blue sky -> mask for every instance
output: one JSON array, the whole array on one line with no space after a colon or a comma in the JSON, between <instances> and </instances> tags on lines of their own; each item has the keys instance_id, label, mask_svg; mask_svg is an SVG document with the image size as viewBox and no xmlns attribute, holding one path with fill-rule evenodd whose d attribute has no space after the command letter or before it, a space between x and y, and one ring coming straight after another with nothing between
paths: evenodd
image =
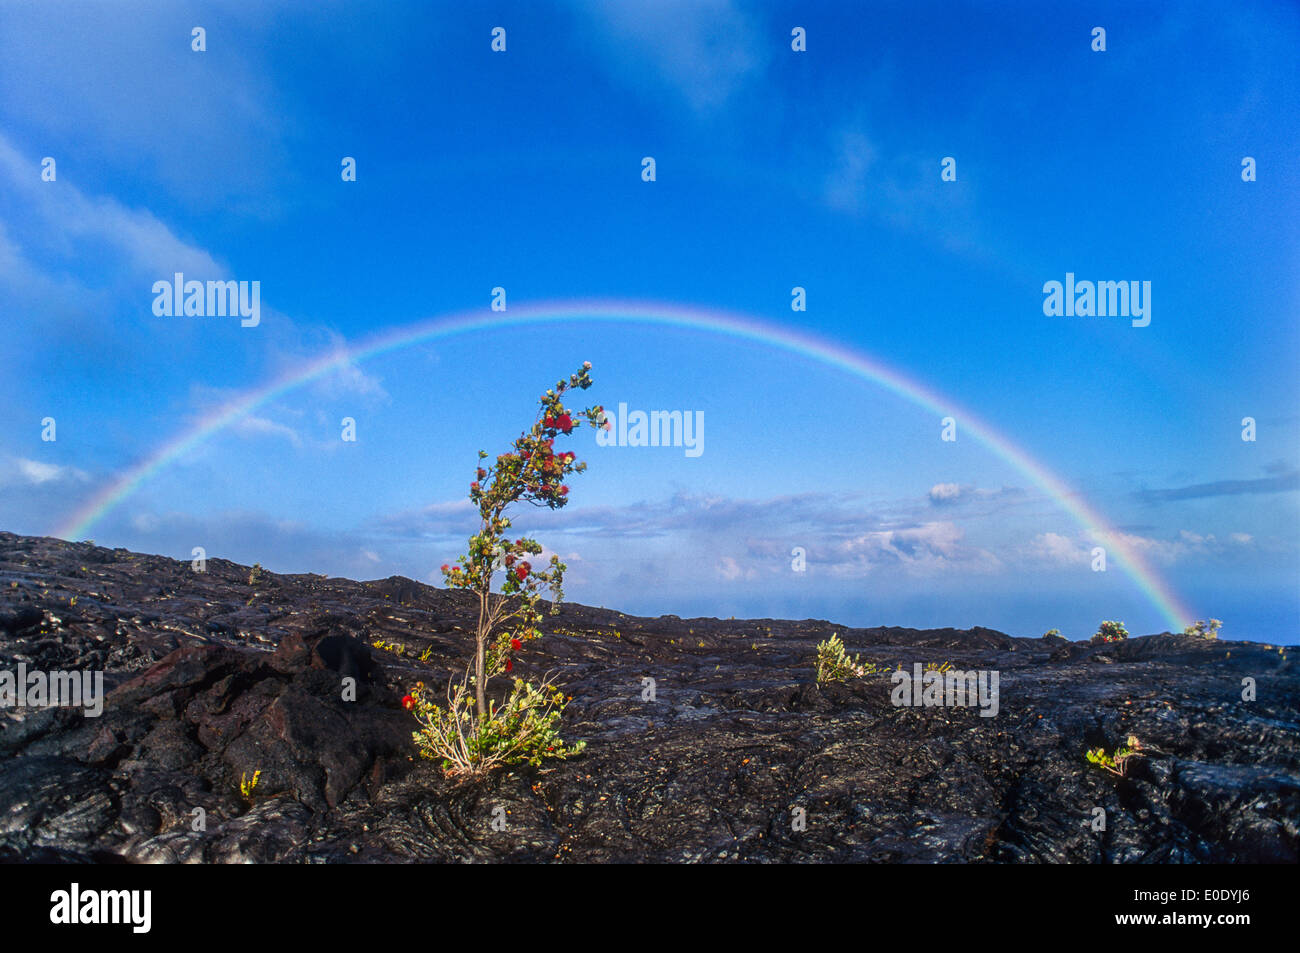
<instances>
[{"instance_id":1,"label":"blue sky","mask_svg":"<svg viewBox=\"0 0 1300 953\"><path fill-rule=\"evenodd\" d=\"M735 312L861 351L970 409L1052 471L1113 524L1197 616L1223 618L1225 636L1295 644L1300 627L1300 284L1300 15L1292 4L886 4L660 2L603 4L5 4L0 7L0 362L0 528L50 534L107 484L228 401L367 337L449 313L489 308L491 288L505 286L509 307L563 299L632 299ZM1053 627L1082 639L1104 618L1124 619L1135 634L1166 628L1158 610L1124 571L1090 571L1091 534L1020 470L970 439L942 443L936 414L871 382L770 345L684 328L547 324L438 339L363 361L267 403L158 473L92 528L97 542L188 558L191 548L280 571L433 580L473 528L464 493L479 448L498 453L530 416L537 392L584 360L594 363L594 402L704 412L706 449L597 447L589 430L573 444L590 465L562 513L523 512L517 522L570 561L570 599L641 613L829 618L852 625L987 625L1025 636ZM152 283L179 270L189 278L260 281L262 321L154 315ZM1044 315L1042 285L1070 272L1082 279L1151 281L1152 321ZM341 157L356 157L357 182L340 180ZM357 442L340 440L341 417L357 419ZM790 310L793 286L807 288L808 311ZM807 52L790 50L792 27L807 29ZM942 157L957 159L957 181L940 181ZM657 181L641 181L641 157L655 156ZM506 53L489 49L494 26L507 29ZM1242 157L1256 159L1257 181L1241 181ZM1094 26L1107 29L1105 53L1090 49ZM206 52L191 50L192 27L206 29ZM57 420L57 441L41 440L42 418ZM57 180L41 181L43 157L56 158ZM807 550L807 571L791 569L793 547ZM1240 439L1245 416L1257 420L1257 440Z\"/></svg>"}]
</instances>

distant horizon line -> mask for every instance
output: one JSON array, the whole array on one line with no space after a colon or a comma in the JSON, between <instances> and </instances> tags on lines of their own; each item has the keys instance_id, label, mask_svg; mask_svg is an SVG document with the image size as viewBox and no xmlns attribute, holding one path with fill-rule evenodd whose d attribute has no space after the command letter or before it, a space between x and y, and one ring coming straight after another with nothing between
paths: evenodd
<instances>
[{"instance_id":1,"label":"distant horizon line","mask_svg":"<svg viewBox=\"0 0 1300 953\"><path fill-rule=\"evenodd\" d=\"M647 615L566 599L561 605L611 613L624 618L652 620L672 618L682 621L814 623L845 631L903 630L923 633L948 631L967 632L983 630L1027 642L1042 642L1046 635L1021 636L990 626L976 624L972 626L940 625L922 627L896 624L856 625L815 617L798 618L774 616L686 616L671 612L661 612L655 615ZM400 580L440 592L465 591L441 586L399 573L368 579L355 578L351 576L316 572L279 572L258 563L259 567L268 574L287 578L308 577L350 583L361 586L371 586L393 580ZM89 545L112 552L119 550L138 556L152 557L182 563L193 561L163 553L145 552L124 547L101 546L94 540L68 540L56 536L27 534L0 530L0 535L10 535L19 539L51 540L70 546ZM209 563L218 560L229 563L242 571L253 569L252 565L221 556L205 555L204 559ZM1127 640L1152 638L1167 635L1183 637L1183 633L1166 630L1129 636ZM1271 647L1280 643L1267 643L1250 639L1218 639L1212 640L1226 644L1238 643ZM1072 644L1089 644L1090 638L1074 639L1059 636Z\"/></svg>"}]
</instances>

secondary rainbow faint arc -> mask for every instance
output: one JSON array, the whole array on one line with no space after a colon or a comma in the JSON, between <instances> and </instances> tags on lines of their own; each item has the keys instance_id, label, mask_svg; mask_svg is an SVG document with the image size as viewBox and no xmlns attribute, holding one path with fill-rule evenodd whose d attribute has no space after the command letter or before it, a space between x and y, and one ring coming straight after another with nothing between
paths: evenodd
<instances>
[{"instance_id":1,"label":"secondary rainbow faint arc","mask_svg":"<svg viewBox=\"0 0 1300 953\"><path fill-rule=\"evenodd\" d=\"M507 312L489 312L482 308L450 314L397 328L294 368L281 377L234 400L164 444L92 498L53 534L64 539L81 539L102 518L162 469L256 408L341 367L422 342L463 333L524 324L582 322L640 323L730 335L796 353L868 380L939 415L957 418L962 433L971 436L1025 475L1106 545L1108 557L1126 571L1175 632L1194 617L1173 591L1108 522L1059 477L973 413L904 374L855 349L800 331L778 327L737 313L654 302L580 299L509 307Z\"/></svg>"}]
</instances>

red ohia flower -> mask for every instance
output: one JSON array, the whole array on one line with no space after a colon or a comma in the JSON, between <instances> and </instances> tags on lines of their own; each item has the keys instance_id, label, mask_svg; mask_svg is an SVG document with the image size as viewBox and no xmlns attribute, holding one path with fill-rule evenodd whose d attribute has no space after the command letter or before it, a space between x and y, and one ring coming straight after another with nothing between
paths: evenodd
<instances>
[{"instance_id":1,"label":"red ohia flower","mask_svg":"<svg viewBox=\"0 0 1300 953\"><path fill-rule=\"evenodd\" d=\"M512 671L513 663L512 659L506 659L505 671Z\"/></svg>"},{"instance_id":2,"label":"red ohia flower","mask_svg":"<svg viewBox=\"0 0 1300 953\"><path fill-rule=\"evenodd\" d=\"M567 413L559 417L555 422L556 429L560 430L567 434L574 428L570 417Z\"/></svg>"},{"instance_id":3,"label":"red ohia flower","mask_svg":"<svg viewBox=\"0 0 1300 953\"><path fill-rule=\"evenodd\" d=\"M515 567L514 571L517 578L520 582L523 582L529 573L531 569L530 563L527 561L522 561Z\"/></svg>"},{"instance_id":4,"label":"red ohia flower","mask_svg":"<svg viewBox=\"0 0 1300 953\"><path fill-rule=\"evenodd\" d=\"M511 647L513 651L519 651L522 646L522 642L516 638L512 638L511 643Z\"/></svg>"},{"instance_id":5,"label":"red ohia flower","mask_svg":"<svg viewBox=\"0 0 1300 953\"><path fill-rule=\"evenodd\" d=\"M401 704L404 709L409 710L413 708L415 704L414 698L408 694L403 697Z\"/></svg>"}]
</instances>

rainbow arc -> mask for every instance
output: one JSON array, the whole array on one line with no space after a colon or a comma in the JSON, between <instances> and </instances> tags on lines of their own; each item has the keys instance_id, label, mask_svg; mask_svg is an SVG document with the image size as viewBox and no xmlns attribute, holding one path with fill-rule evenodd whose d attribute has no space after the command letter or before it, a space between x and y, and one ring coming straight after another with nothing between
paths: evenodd
<instances>
[{"instance_id":1,"label":"rainbow arc","mask_svg":"<svg viewBox=\"0 0 1300 953\"><path fill-rule=\"evenodd\" d=\"M921 382L864 353L810 333L781 327L736 313L657 302L583 299L512 306L508 312L488 312L481 308L438 317L393 329L289 370L281 376L232 400L163 444L92 497L52 534L65 539L79 539L160 471L257 408L325 376L339 368L422 343L483 330L544 323L584 323L640 324L709 332L742 339L800 355L875 384L942 417L958 418L962 431L1022 473L1034 485L1047 494L1107 549L1108 558L1129 576L1175 632L1195 616L1118 530L1049 468L981 418Z\"/></svg>"}]
</instances>

